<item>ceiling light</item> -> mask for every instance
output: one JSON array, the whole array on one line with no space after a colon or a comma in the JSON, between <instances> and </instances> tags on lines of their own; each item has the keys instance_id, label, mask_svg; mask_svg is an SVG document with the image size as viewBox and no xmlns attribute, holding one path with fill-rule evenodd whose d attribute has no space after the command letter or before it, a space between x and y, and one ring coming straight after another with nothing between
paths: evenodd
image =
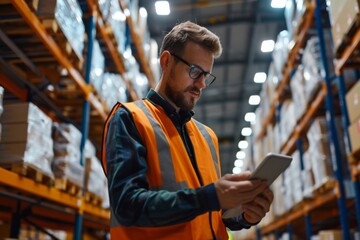
<instances>
[{"instance_id":1,"label":"ceiling light","mask_svg":"<svg viewBox=\"0 0 360 240\"><path fill-rule=\"evenodd\" d=\"M239 141L238 146L240 149L246 149L248 146L248 142L245 140L241 140L243 141Z\"/></svg>"},{"instance_id":2,"label":"ceiling light","mask_svg":"<svg viewBox=\"0 0 360 240\"><path fill-rule=\"evenodd\" d=\"M170 13L170 6L168 1L156 1L155 3L155 7L157 15L169 15Z\"/></svg>"},{"instance_id":3,"label":"ceiling light","mask_svg":"<svg viewBox=\"0 0 360 240\"><path fill-rule=\"evenodd\" d=\"M274 8L284 8L286 4L287 0L272 0L271 3L271 7Z\"/></svg>"},{"instance_id":4,"label":"ceiling light","mask_svg":"<svg viewBox=\"0 0 360 240\"><path fill-rule=\"evenodd\" d=\"M249 100L249 104L252 105L259 105L260 101L260 96L258 95L253 95L251 96L250 96Z\"/></svg>"},{"instance_id":5,"label":"ceiling light","mask_svg":"<svg viewBox=\"0 0 360 240\"><path fill-rule=\"evenodd\" d=\"M238 151L236 154L236 158L239 159L244 159L246 157L246 153L243 151Z\"/></svg>"},{"instance_id":6,"label":"ceiling light","mask_svg":"<svg viewBox=\"0 0 360 240\"><path fill-rule=\"evenodd\" d=\"M254 112L250 112L246 113L244 118L245 120L245 121L253 123L255 123L256 119L256 116Z\"/></svg>"},{"instance_id":7,"label":"ceiling light","mask_svg":"<svg viewBox=\"0 0 360 240\"><path fill-rule=\"evenodd\" d=\"M274 48L275 44L276 43L272 40L264 40L261 45L261 51L265 53L268 52L272 52Z\"/></svg>"},{"instance_id":8,"label":"ceiling light","mask_svg":"<svg viewBox=\"0 0 360 240\"><path fill-rule=\"evenodd\" d=\"M246 127L242 129L241 134L244 136L250 136L252 133L252 129L250 127Z\"/></svg>"},{"instance_id":9,"label":"ceiling light","mask_svg":"<svg viewBox=\"0 0 360 240\"><path fill-rule=\"evenodd\" d=\"M267 74L264 72L257 72L254 76L254 82L257 83L264 83L266 80Z\"/></svg>"},{"instance_id":10,"label":"ceiling light","mask_svg":"<svg viewBox=\"0 0 360 240\"><path fill-rule=\"evenodd\" d=\"M139 12L141 17L146 18L148 16L147 11L144 7L140 7Z\"/></svg>"},{"instance_id":11,"label":"ceiling light","mask_svg":"<svg viewBox=\"0 0 360 240\"><path fill-rule=\"evenodd\" d=\"M244 163L244 160L238 159L236 161L235 159L234 166L239 168L243 167Z\"/></svg>"},{"instance_id":12,"label":"ceiling light","mask_svg":"<svg viewBox=\"0 0 360 240\"><path fill-rule=\"evenodd\" d=\"M234 173L232 174L237 174L241 173L241 168L237 167L234 167L232 171Z\"/></svg>"}]
</instances>

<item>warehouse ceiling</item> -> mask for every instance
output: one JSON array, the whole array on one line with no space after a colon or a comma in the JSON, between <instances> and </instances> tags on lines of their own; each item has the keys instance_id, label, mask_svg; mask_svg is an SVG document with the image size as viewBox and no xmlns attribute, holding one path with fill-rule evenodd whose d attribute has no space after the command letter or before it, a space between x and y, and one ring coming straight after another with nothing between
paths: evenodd
<instances>
[{"instance_id":1,"label":"warehouse ceiling","mask_svg":"<svg viewBox=\"0 0 360 240\"><path fill-rule=\"evenodd\" d=\"M184 21L190 20L208 28L220 37L223 48L223 55L214 61L213 74L218 78L209 88L205 89L195 109L195 118L212 128L216 133L219 139L223 174L232 172L237 151L239 151L238 142L244 138L241 134L242 127L250 127L250 123L244 121L245 112L255 112L256 106L249 105L248 101L250 96L260 94L261 84L253 82L255 72L267 72L271 59L271 53L261 53L260 48L262 40L271 39L276 40L276 36L280 31L285 29L284 13L283 9L274 9L270 7L271 0L238 0L218 1L180 0L170 1L171 14L166 16L157 15L155 9L155 0L140 0L139 4L147 9L148 15L148 26L151 37L155 39L160 47L163 36L176 24Z\"/></svg>"}]
</instances>

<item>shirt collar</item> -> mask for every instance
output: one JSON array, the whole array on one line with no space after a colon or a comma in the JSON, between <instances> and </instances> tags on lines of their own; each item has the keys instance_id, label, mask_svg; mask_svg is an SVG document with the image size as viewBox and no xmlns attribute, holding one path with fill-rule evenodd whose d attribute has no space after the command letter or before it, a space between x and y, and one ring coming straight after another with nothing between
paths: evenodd
<instances>
[{"instance_id":1,"label":"shirt collar","mask_svg":"<svg viewBox=\"0 0 360 240\"><path fill-rule=\"evenodd\" d=\"M193 111L189 111L181 110L177 113L175 108L168 102L159 94L154 90L152 89L151 88L146 97L146 99L147 99L155 105L161 106L165 111L168 116L171 116L175 114L180 116L181 122L185 123L189 121L194 114L194 112Z\"/></svg>"}]
</instances>

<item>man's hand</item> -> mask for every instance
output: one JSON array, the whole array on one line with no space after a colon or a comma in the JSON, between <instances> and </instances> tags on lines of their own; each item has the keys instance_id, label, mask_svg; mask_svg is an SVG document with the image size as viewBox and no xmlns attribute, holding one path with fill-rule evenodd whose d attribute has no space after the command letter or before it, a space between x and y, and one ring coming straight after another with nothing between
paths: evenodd
<instances>
[{"instance_id":1,"label":"man's hand","mask_svg":"<svg viewBox=\"0 0 360 240\"><path fill-rule=\"evenodd\" d=\"M259 195L251 202L242 205L244 213L243 217L244 216L245 220L251 224L254 224L260 221L270 209L270 206L273 200L273 194L272 192L268 187L263 193Z\"/></svg>"},{"instance_id":2,"label":"man's hand","mask_svg":"<svg viewBox=\"0 0 360 240\"><path fill-rule=\"evenodd\" d=\"M247 210L249 219L245 220L249 221L257 218L257 216L262 214L262 209L266 210L268 207L270 198L272 202L272 195L266 194L264 192L268 187L266 181L258 180L249 180L250 172L247 171L240 174L227 174L222 177L216 182L214 183L217 195L220 205L222 209L229 209L241 206L247 206ZM266 200L259 199L263 192ZM254 202L256 199L256 203Z\"/></svg>"}]
</instances>

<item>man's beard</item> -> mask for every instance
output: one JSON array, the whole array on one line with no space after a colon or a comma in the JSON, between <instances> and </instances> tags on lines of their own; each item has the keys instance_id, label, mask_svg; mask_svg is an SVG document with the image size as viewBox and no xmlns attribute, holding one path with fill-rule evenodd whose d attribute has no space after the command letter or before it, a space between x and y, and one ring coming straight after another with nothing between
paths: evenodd
<instances>
[{"instance_id":1,"label":"man's beard","mask_svg":"<svg viewBox=\"0 0 360 240\"><path fill-rule=\"evenodd\" d=\"M168 98L178 107L183 110L188 111L193 110L198 99L192 98L191 97L188 101L184 96L185 93L190 91L194 91L199 92L201 93L199 89L193 86L191 86L185 89L185 90L181 92L173 91L173 90L169 84L168 83L165 87L165 93L167 97ZM174 78L174 73L172 70L170 76L173 80Z\"/></svg>"}]
</instances>

